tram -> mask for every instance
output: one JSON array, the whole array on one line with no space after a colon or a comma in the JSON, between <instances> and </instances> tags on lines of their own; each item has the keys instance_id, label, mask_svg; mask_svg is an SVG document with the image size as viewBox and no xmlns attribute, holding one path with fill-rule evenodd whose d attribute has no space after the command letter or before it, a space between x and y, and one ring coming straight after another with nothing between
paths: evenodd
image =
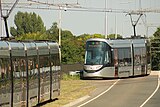
<instances>
[{"instance_id":1,"label":"tram","mask_svg":"<svg viewBox=\"0 0 160 107\"><path fill-rule=\"evenodd\" d=\"M86 41L86 49L85 58L84 69L81 75L81 78L97 77L106 78L111 78L128 77L142 75L146 75L150 74L151 70L150 59L150 44L148 40L146 39L126 39L112 40L96 38L93 38Z\"/></svg>"},{"instance_id":2,"label":"tram","mask_svg":"<svg viewBox=\"0 0 160 107\"><path fill-rule=\"evenodd\" d=\"M56 42L50 41L13 41L1 40L0 43L0 106L9 107L35 106L42 102L55 99L60 93L60 57L59 55L60 51L59 46Z\"/></svg>"}]
</instances>

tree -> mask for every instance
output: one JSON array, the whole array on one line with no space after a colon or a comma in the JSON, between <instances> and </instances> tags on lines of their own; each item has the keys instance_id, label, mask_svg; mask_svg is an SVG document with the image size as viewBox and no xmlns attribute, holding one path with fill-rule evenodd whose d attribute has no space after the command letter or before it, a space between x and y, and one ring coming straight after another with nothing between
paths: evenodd
<instances>
[{"instance_id":1,"label":"tree","mask_svg":"<svg viewBox=\"0 0 160 107\"><path fill-rule=\"evenodd\" d=\"M117 35L115 34L111 34L107 36L108 38L113 39L122 39L122 36L118 34ZM116 38L116 36L117 36L117 37Z\"/></svg>"},{"instance_id":2,"label":"tree","mask_svg":"<svg viewBox=\"0 0 160 107\"><path fill-rule=\"evenodd\" d=\"M35 14L33 11L33 13L29 13L25 12L26 13L20 12L19 12L15 15L14 22L16 26L17 27L11 27L10 30L12 36L19 36L29 33L36 33L38 32L43 33L47 30L46 29L42 20L40 16Z\"/></svg>"},{"instance_id":3,"label":"tree","mask_svg":"<svg viewBox=\"0 0 160 107\"><path fill-rule=\"evenodd\" d=\"M151 51L152 65L152 69L155 70L159 70L160 68L160 28L157 28L157 31L152 35L154 36L150 38L151 40Z\"/></svg>"},{"instance_id":4,"label":"tree","mask_svg":"<svg viewBox=\"0 0 160 107\"><path fill-rule=\"evenodd\" d=\"M84 60L84 49L79 41L77 41L76 37L73 37L70 39L63 40L61 49L62 51L62 63L71 64L81 62L85 61Z\"/></svg>"},{"instance_id":5,"label":"tree","mask_svg":"<svg viewBox=\"0 0 160 107\"><path fill-rule=\"evenodd\" d=\"M18 37L15 38L18 40L50 40L46 37L48 36L44 33L43 34L39 32L35 33L29 33L22 35Z\"/></svg>"},{"instance_id":6,"label":"tree","mask_svg":"<svg viewBox=\"0 0 160 107\"><path fill-rule=\"evenodd\" d=\"M81 42L86 42L87 39L94 38L104 38L106 36L99 34L91 34L93 35L89 34L83 34L79 36L78 35L78 40L83 41Z\"/></svg>"},{"instance_id":7,"label":"tree","mask_svg":"<svg viewBox=\"0 0 160 107\"><path fill-rule=\"evenodd\" d=\"M59 39L59 30L57 22L54 22L51 27L51 28L46 31L46 32L48 39L56 40L58 43ZM67 39L71 39L73 36L74 35L70 32L72 31L65 30L61 30L61 39L63 40Z\"/></svg>"},{"instance_id":8,"label":"tree","mask_svg":"<svg viewBox=\"0 0 160 107\"><path fill-rule=\"evenodd\" d=\"M79 44L81 43L77 40L76 36L73 35L70 31L66 30L65 30L63 31L62 32L62 44L61 48L62 54L62 63L71 64L81 62L83 62L83 57L81 53L83 52L82 49L83 47Z\"/></svg>"},{"instance_id":9,"label":"tree","mask_svg":"<svg viewBox=\"0 0 160 107\"><path fill-rule=\"evenodd\" d=\"M73 33L72 35L71 31L65 30L63 31L62 32L62 37L61 35L62 39L63 40L70 39L74 38Z\"/></svg>"},{"instance_id":10,"label":"tree","mask_svg":"<svg viewBox=\"0 0 160 107\"><path fill-rule=\"evenodd\" d=\"M54 22L51 27L51 28L46 31L47 38L50 39L54 40L58 42L59 40L59 36L58 38L59 34L59 30L57 22Z\"/></svg>"}]
</instances>

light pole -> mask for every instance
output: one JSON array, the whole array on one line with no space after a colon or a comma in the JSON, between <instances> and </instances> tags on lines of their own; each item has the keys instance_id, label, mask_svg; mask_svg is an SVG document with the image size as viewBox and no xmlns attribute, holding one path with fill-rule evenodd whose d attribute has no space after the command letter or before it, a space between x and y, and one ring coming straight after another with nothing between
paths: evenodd
<instances>
[{"instance_id":1,"label":"light pole","mask_svg":"<svg viewBox=\"0 0 160 107\"><path fill-rule=\"evenodd\" d=\"M115 39L117 39L117 21L116 12L115 15Z\"/></svg>"},{"instance_id":2,"label":"light pole","mask_svg":"<svg viewBox=\"0 0 160 107\"><path fill-rule=\"evenodd\" d=\"M62 14L62 6L59 6L59 17L58 24L59 28L58 33L59 39L59 43L60 51L59 49L60 53L59 51L60 55L59 58L60 56L60 63L61 61L61 26Z\"/></svg>"},{"instance_id":3,"label":"light pole","mask_svg":"<svg viewBox=\"0 0 160 107\"><path fill-rule=\"evenodd\" d=\"M58 23L59 27L59 46L61 46L61 26L62 14L62 8L63 7L59 6L59 19Z\"/></svg>"},{"instance_id":4,"label":"light pole","mask_svg":"<svg viewBox=\"0 0 160 107\"><path fill-rule=\"evenodd\" d=\"M107 32L108 30L107 31L108 27L107 24L108 26L107 22L108 24L108 17L106 12L107 4L108 4L106 0L105 1L105 23L104 30L105 34L104 32L105 36L105 38L109 38L107 36Z\"/></svg>"}]
</instances>

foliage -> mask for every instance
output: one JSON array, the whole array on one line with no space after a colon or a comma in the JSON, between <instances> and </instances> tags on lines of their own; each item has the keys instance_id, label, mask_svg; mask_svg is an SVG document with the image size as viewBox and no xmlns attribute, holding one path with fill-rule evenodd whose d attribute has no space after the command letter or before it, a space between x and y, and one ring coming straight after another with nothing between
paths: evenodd
<instances>
[{"instance_id":1,"label":"foliage","mask_svg":"<svg viewBox=\"0 0 160 107\"><path fill-rule=\"evenodd\" d=\"M76 40L75 36L74 38L68 39L62 41L62 45L61 49L62 53L62 63L69 64L71 64L79 62L83 62L84 60L84 49L80 42Z\"/></svg>"},{"instance_id":2,"label":"foliage","mask_svg":"<svg viewBox=\"0 0 160 107\"><path fill-rule=\"evenodd\" d=\"M17 40L53 40L57 42L59 41L59 30L57 22L54 22L51 27L47 30L45 28L42 20L40 16L39 16L34 13L30 13L24 12L26 13L18 12L15 16L14 23L15 21L16 28L12 27L10 28L11 32L12 35L16 37ZM105 38L105 36L100 34L83 34L79 36L74 36L71 31L67 30L64 30L60 29L61 31L61 45L62 59L62 63L67 64L82 63L84 62L85 52L85 44L87 39L92 38ZM111 38L115 38L115 34L112 34L108 36ZM121 36L117 34L118 38L121 38Z\"/></svg>"},{"instance_id":3,"label":"foliage","mask_svg":"<svg viewBox=\"0 0 160 107\"><path fill-rule=\"evenodd\" d=\"M117 35L115 34L111 34L107 36L108 38L113 39L122 39L122 36L118 34Z\"/></svg>"},{"instance_id":4,"label":"foliage","mask_svg":"<svg viewBox=\"0 0 160 107\"><path fill-rule=\"evenodd\" d=\"M78 60L77 58L74 62L77 60L79 62L84 62L85 54L85 44L87 39L94 38L104 38L104 36L100 34L91 34L93 35L87 34L82 34L84 35L77 36L76 39L75 43L76 47L74 48L77 48L77 56Z\"/></svg>"},{"instance_id":5,"label":"foliage","mask_svg":"<svg viewBox=\"0 0 160 107\"><path fill-rule=\"evenodd\" d=\"M55 22L54 22L51 27L51 28L46 31L46 35L47 37L46 38L57 41L57 43L59 39L58 34L59 36L59 31L58 24Z\"/></svg>"},{"instance_id":6,"label":"foliage","mask_svg":"<svg viewBox=\"0 0 160 107\"><path fill-rule=\"evenodd\" d=\"M157 31L152 35L154 36L150 38L151 40L151 49L152 55L151 53L152 57L151 55L152 59L152 69L155 70L159 70L160 68L160 28L157 28Z\"/></svg>"},{"instance_id":7,"label":"foliage","mask_svg":"<svg viewBox=\"0 0 160 107\"><path fill-rule=\"evenodd\" d=\"M100 34L91 34L93 35L88 34L84 34L82 35L81 35L77 37L79 41L84 41L84 43L87 39L94 38L102 38L106 37Z\"/></svg>"},{"instance_id":8,"label":"foliage","mask_svg":"<svg viewBox=\"0 0 160 107\"><path fill-rule=\"evenodd\" d=\"M62 40L72 39L75 38L71 32L67 30L63 30L65 31L62 31L62 38L61 36Z\"/></svg>"},{"instance_id":9,"label":"foliage","mask_svg":"<svg viewBox=\"0 0 160 107\"><path fill-rule=\"evenodd\" d=\"M10 30L12 36L19 36L23 35L27 33L38 33L36 32L44 33L46 29L42 20L40 16L35 14L33 11L33 13L29 13L25 12L26 13L20 12L19 12L15 15L14 22L16 26L16 29L15 27L11 27Z\"/></svg>"},{"instance_id":10,"label":"foliage","mask_svg":"<svg viewBox=\"0 0 160 107\"><path fill-rule=\"evenodd\" d=\"M47 38L45 33L43 34L42 34L39 32L35 33L30 33L24 34L16 38L18 40L48 40L48 38Z\"/></svg>"}]
</instances>

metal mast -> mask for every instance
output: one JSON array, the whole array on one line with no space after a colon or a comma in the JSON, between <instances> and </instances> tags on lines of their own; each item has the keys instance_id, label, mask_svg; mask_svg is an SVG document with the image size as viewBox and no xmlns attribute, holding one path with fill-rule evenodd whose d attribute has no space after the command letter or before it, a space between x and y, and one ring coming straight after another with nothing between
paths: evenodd
<instances>
[{"instance_id":1,"label":"metal mast","mask_svg":"<svg viewBox=\"0 0 160 107\"><path fill-rule=\"evenodd\" d=\"M1 16L4 20L5 27L6 33L7 38L9 38L9 36L8 25L7 20L9 16L15 7L19 0L16 0L14 4L13 5L9 11L8 9L6 15L3 15L2 10L2 4L1 0L0 1L0 6Z\"/></svg>"}]
</instances>

